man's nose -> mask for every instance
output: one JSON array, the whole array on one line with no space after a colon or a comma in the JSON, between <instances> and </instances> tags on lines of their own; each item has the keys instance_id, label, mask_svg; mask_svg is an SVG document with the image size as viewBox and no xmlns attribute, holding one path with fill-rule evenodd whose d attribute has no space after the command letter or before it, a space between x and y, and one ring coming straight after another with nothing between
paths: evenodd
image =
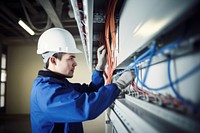
<instances>
[{"instance_id":1,"label":"man's nose","mask_svg":"<svg viewBox=\"0 0 200 133\"><path fill-rule=\"evenodd\" d=\"M77 66L77 62L75 60L73 64L74 67Z\"/></svg>"}]
</instances>

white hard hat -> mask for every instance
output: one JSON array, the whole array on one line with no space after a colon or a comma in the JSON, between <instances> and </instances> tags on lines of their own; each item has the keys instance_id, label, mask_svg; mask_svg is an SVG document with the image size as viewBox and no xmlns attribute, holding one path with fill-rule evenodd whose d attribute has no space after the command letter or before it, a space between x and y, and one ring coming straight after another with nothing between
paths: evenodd
<instances>
[{"instance_id":1,"label":"white hard hat","mask_svg":"<svg viewBox=\"0 0 200 133\"><path fill-rule=\"evenodd\" d=\"M81 51L76 48L75 40L74 39L70 32L67 31L67 30L60 28L51 28L44 32L40 37L38 41L37 54L43 54L47 52L52 52L56 53L60 52L69 53L82 53Z\"/></svg>"}]
</instances>

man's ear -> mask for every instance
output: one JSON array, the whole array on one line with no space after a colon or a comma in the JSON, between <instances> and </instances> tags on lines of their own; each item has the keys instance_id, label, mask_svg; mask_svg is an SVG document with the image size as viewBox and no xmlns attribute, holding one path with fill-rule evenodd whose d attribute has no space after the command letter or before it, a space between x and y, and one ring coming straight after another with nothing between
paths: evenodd
<instances>
[{"instance_id":1,"label":"man's ear","mask_svg":"<svg viewBox=\"0 0 200 133\"><path fill-rule=\"evenodd\" d=\"M52 56L52 57L49 58L49 60L52 64L56 65L56 58Z\"/></svg>"}]
</instances>

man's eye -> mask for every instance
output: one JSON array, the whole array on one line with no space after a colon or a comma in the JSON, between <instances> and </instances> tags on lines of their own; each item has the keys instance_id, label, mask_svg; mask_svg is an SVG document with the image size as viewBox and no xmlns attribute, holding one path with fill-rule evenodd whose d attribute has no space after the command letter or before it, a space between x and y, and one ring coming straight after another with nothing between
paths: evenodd
<instances>
[{"instance_id":1,"label":"man's eye","mask_svg":"<svg viewBox=\"0 0 200 133\"><path fill-rule=\"evenodd\" d=\"M70 58L67 60L74 60L74 58Z\"/></svg>"}]
</instances>

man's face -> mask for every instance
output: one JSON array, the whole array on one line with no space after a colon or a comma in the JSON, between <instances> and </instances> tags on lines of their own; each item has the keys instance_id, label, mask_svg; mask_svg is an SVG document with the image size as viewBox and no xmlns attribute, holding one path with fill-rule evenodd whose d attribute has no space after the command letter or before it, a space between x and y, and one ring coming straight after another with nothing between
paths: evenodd
<instances>
[{"instance_id":1,"label":"man's face","mask_svg":"<svg viewBox=\"0 0 200 133\"><path fill-rule=\"evenodd\" d=\"M66 75L67 78L72 78L73 76L74 71L76 66L77 66L77 64L75 60L75 54L65 53L67 54L63 54L62 58L60 59L62 60L56 59L56 64L55 68L57 72L61 74Z\"/></svg>"}]
</instances>

